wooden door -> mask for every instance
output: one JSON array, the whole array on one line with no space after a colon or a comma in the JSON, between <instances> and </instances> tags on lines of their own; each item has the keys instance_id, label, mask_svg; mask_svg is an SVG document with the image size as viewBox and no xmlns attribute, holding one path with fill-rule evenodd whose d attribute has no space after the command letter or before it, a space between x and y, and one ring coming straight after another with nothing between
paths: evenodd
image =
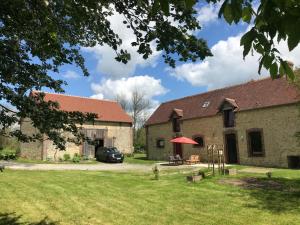
<instances>
[{"instance_id":1,"label":"wooden door","mask_svg":"<svg viewBox=\"0 0 300 225\"><path fill-rule=\"evenodd\" d=\"M234 133L228 133L230 134L225 134L226 148L226 158L227 163L232 164L238 163L238 152L237 145L236 134Z\"/></svg>"}]
</instances>

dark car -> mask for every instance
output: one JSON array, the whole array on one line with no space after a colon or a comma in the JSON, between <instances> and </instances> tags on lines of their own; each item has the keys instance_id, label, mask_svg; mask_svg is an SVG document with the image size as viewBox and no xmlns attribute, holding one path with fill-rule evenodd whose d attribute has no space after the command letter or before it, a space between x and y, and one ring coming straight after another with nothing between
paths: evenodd
<instances>
[{"instance_id":1,"label":"dark car","mask_svg":"<svg viewBox=\"0 0 300 225\"><path fill-rule=\"evenodd\" d=\"M124 159L124 155L115 147L98 147L96 150L96 157L97 161L108 162L117 162L122 163Z\"/></svg>"}]
</instances>

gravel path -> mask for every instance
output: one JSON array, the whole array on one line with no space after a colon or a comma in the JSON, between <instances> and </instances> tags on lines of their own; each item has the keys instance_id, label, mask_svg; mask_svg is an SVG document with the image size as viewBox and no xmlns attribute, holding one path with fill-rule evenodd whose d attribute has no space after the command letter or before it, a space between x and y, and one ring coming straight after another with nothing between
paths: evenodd
<instances>
[{"instance_id":1,"label":"gravel path","mask_svg":"<svg viewBox=\"0 0 300 225\"><path fill-rule=\"evenodd\" d=\"M42 164L22 163L1 161L0 164L3 164L7 168L15 170L72 170L105 171L132 171L147 172L152 170L153 165L132 164L125 163L111 164L106 163L92 164ZM205 164L199 164L195 165L188 165L172 166L168 166L160 165L161 170L184 169L189 169L187 168L195 169L208 166Z\"/></svg>"}]
</instances>

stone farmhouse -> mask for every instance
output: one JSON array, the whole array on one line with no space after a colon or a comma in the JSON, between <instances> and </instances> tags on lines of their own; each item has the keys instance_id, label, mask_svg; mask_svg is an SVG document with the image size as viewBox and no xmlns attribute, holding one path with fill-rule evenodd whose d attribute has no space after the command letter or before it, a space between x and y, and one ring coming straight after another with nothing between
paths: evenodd
<instances>
[{"instance_id":1,"label":"stone farmhouse","mask_svg":"<svg viewBox=\"0 0 300 225\"><path fill-rule=\"evenodd\" d=\"M226 163L236 163L246 165L288 167L288 161L292 158L298 160L300 166L300 147L297 139L294 134L300 130L299 103L300 99L300 93L297 87L284 78L279 78L274 80L267 78L221 89L216 90L163 103L159 106L146 123L147 154L149 159L163 160L167 160L170 155L180 154L185 160L191 155L200 155L200 161L207 161L207 156L206 146L212 144L223 145L225 158ZM170 143L171 138L182 136L194 139L199 144L195 145L187 145Z\"/></svg>"},{"instance_id":2,"label":"stone farmhouse","mask_svg":"<svg viewBox=\"0 0 300 225\"><path fill-rule=\"evenodd\" d=\"M25 158L42 160L51 159L57 159L62 158L64 154L70 154L71 158L76 153L91 158L95 158L96 148L99 146L116 147L123 153L133 153L132 124L132 118L128 115L126 113L117 102L113 101L93 99L89 98L65 95L61 94L45 93L45 100L49 102L49 100L58 102L61 110L68 111L75 111L95 113L99 117L92 123L87 123L82 126L84 134L91 139L97 142L97 146L90 145L86 142L79 146L72 143L67 143L66 151L58 151L50 140L46 140L42 142L38 142L21 143L21 157ZM21 131L28 134L32 134L38 132L38 130L32 126L31 121L26 118L21 120Z\"/></svg>"}]
</instances>

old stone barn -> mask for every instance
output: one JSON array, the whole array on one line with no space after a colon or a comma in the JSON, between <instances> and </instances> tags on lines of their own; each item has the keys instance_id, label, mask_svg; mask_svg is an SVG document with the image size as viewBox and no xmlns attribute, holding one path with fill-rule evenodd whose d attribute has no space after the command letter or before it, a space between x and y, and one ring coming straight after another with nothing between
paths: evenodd
<instances>
[{"instance_id":1,"label":"old stone barn","mask_svg":"<svg viewBox=\"0 0 300 225\"><path fill-rule=\"evenodd\" d=\"M97 146L117 147L123 153L133 153L132 126L132 118L128 115L126 113L117 102L113 101L93 99L84 97L71 96L60 94L45 93L45 101L58 101L61 110L68 111L76 111L94 113L98 115L98 117L94 123L87 123L82 126L84 134L91 139L96 141ZM70 154L71 158L76 153L94 159L96 147L94 145L90 145L86 142L79 146L72 143L67 143L66 151L58 151L49 139L42 142L37 142L21 143L21 157L25 158L42 160L51 159L57 159L62 158L64 154ZM32 126L31 121L25 118L21 122L21 129L23 133L32 134L38 132L38 130Z\"/></svg>"},{"instance_id":2,"label":"old stone barn","mask_svg":"<svg viewBox=\"0 0 300 225\"><path fill-rule=\"evenodd\" d=\"M149 119L146 124L146 135L148 156L150 159L167 160L169 156L179 154L186 160L191 155L200 155L201 161L206 161L207 155L206 146L214 144L224 147L225 159L227 163L238 163L248 165L288 167L288 159L294 158L300 166L300 148L298 140L295 136L295 133L300 130L299 103L300 98L298 88L284 78L281 78L273 80L268 78L226 88L216 90L163 103L158 108ZM169 140L178 136L183 136L194 139L198 144L194 145L172 144Z\"/></svg>"}]
</instances>

